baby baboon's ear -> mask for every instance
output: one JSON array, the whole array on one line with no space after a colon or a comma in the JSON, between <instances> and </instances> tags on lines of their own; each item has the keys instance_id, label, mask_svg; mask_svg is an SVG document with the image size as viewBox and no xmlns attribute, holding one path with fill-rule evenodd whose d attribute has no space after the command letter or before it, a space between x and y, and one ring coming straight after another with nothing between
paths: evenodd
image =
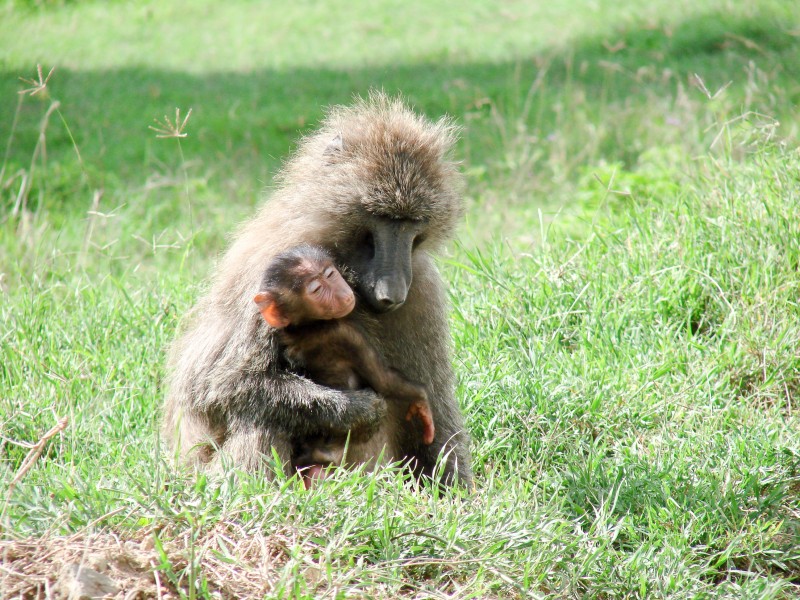
<instances>
[{"instance_id":1,"label":"baby baboon's ear","mask_svg":"<svg viewBox=\"0 0 800 600\"><path fill-rule=\"evenodd\" d=\"M284 315L274 297L270 292L258 292L254 298L254 301L257 305L262 316L267 323L274 328L279 329L286 327L290 324L290 320Z\"/></svg>"}]
</instances>

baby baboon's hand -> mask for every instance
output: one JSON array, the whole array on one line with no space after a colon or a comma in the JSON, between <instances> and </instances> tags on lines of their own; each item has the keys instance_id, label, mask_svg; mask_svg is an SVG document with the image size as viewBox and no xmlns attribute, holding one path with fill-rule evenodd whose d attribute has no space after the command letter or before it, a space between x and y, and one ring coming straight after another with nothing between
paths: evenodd
<instances>
[{"instance_id":1,"label":"baby baboon's hand","mask_svg":"<svg viewBox=\"0 0 800 600\"><path fill-rule=\"evenodd\" d=\"M424 398L412 401L409 406L406 416L406 420L409 421L415 417L419 420L423 428L422 440L425 445L429 445L434 441L435 433L435 429L432 412L426 396Z\"/></svg>"}]
</instances>

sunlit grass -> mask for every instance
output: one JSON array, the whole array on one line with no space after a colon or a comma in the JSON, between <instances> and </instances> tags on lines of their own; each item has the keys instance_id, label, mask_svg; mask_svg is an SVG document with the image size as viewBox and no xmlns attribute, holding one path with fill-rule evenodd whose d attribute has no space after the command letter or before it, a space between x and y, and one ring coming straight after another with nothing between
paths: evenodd
<instances>
[{"instance_id":1,"label":"sunlit grass","mask_svg":"<svg viewBox=\"0 0 800 600\"><path fill-rule=\"evenodd\" d=\"M187 597L347 597L790 598L800 593L800 418L800 193L796 111L800 17L791 2L569 3L552 8L473 3L424 11L418 5L348 5L338 17L347 24L336 29L324 5L294 4L264 28L266 5L247 4L198 5L77 2L40 9L17 1L3 8L0 93L0 139L7 148L0 180L0 499L2 503L1 595L42 593L66 562L82 562L149 596L178 590ZM465 128L461 145L469 210L461 240L440 263L449 286L458 393L473 440L477 489L469 492L420 488L395 469L373 476L342 471L309 493L296 481L228 473L206 479L174 470L157 436L165 349L234 227L249 214L293 140L314 123L327 103L346 101L371 86L399 89L432 118L449 111ZM65 429L46 440L46 433L66 419ZM150 47L169 33L171 45Z\"/></svg>"}]
</instances>

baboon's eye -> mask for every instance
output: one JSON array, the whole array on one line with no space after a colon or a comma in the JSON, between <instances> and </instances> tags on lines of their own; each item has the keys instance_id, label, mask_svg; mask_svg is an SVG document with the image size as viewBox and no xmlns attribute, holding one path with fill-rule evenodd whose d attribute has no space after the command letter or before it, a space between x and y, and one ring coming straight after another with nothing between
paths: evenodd
<instances>
[{"instance_id":1,"label":"baboon's eye","mask_svg":"<svg viewBox=\"0 0 800 600\"><path fill-rule=\"evenodd\" d=\"M307 286L307 290L309 294L317 294L321 291L322 287L322 284L318 281L314 281Z\"/></svg>"},{"instance_id":2,"label":"baboon's eye","mask_svg":"<svg viewBox=\"0 0 800 600\"><path fill-rule=\"evenodd\" d=\"M335 273L335 269L331 267L329 267L324 273L324 278L329 279L333 277Z\"/></svg>"},{"instance_id":3,"label":"baboon's eye","mask_svg":"<svg viewBox=\"0 0 800 600\"><path fill-rule=\"evenodd\" d=\"M368 231L363 234L361 241L360 246L364 254L370 259L374 258L375 250L375 241L372 232Z\"/></svg>"}]
</instances>

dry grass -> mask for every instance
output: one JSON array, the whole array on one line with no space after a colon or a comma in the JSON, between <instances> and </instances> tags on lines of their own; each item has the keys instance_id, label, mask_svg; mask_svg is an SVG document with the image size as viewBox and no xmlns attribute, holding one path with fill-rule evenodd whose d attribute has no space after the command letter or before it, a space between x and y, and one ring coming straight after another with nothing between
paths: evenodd
<instances>
[{"instance_id":1,"label":"dry grass","mask_svg":"<svg viewBox=\"0 0 800 600\"><path fill-rule=\"evenodd\" d=\"M176 584L188 588L183 578L197 572L192 568L202 564L202 586L214 595L223 598L263 597L272 591L293 540L290 534L284 533L245 532L235 523L220 523L198 540L190 540L189 534L161 542L161 533L150 529L125 533L80 533L67 537L59 536L0 541L0 594L4 598L51 598L58 588L61 573L71 565L93 570L111 578L118 585L118 593L112 597L129 600L140 598L178 598L185 594L176 590Z\"/></svg>"}]
</instances>

